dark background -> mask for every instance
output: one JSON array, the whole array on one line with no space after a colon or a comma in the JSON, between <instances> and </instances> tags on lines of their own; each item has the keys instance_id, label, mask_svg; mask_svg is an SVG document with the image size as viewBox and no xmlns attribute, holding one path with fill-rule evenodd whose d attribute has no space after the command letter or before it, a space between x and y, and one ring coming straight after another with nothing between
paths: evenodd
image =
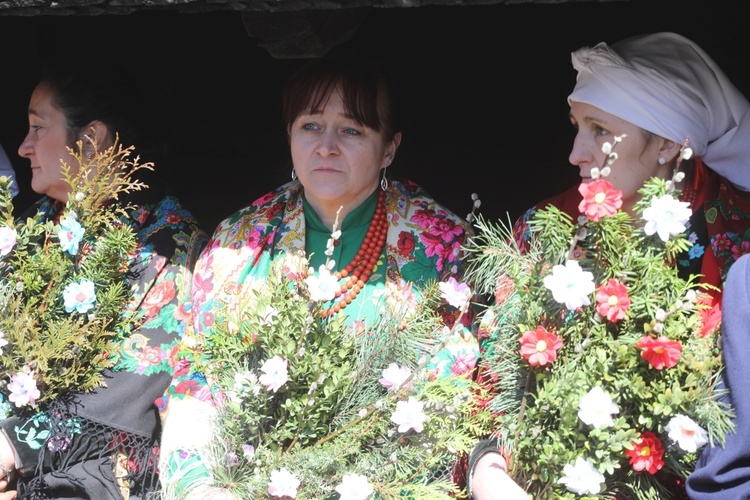
<instances>
[{"instance_id":1,"label":"dark background","mask_svg":"<svg viewBox=\"0 0 750 500\"><path fill-rule=\"evenodd\" d=\"M583 45L615 41L632 34L664 30L680 32L702 45L720 64L740 89L750 96L750 67L748 63L750 2L723 0L701 1L633 0L623 1L372 9L349 43L357 44L389 60L404 98L407 126L391 174L411 178L461 216L471 211L471 193L477 193L482 201L481 213L490 218L515 218L528 206L577 182L577 170L566 161L574 134L567 117L566 98L575 81L569 53ZM288 150L280 119L280 91L285 78L302 60L274 58L246 32L240 13L223 11L195 14L157 11L115 16L0 16L0 90L0 141L16 166L21 192L16 205L25 206L37 197L30 189L28 162L15 152L27 130L26 109L41 59L53 57L97 71L97 61L110 59L126 63L139 78L148 98L150 123L165 145L156 167L209 231L223 218L288 179Z\"/></svg>"}]
</instances>

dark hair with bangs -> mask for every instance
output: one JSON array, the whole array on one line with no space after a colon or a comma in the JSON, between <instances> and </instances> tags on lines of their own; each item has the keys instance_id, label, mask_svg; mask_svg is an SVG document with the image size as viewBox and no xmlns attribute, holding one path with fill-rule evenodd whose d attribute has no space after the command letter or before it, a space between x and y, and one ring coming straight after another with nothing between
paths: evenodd
<instances>
[{"instance_id":1,"label":"dark hair with bangs","mask_svg":"<svg viewBox=\"0 0 750 500\"><path fill-rule=\"evenodd\" d=\"M401 127L397 116L395 86L390 72L382 65L374 60L347 53L331 53L320 58L312 60L294 73L285 86L282 96L283 121L288 132L299 115L310 112L315 113L320 112L325 106L331 93L337 88L341 89L343 102L346 113L359 123L381 133L386 141L391 140Z\"/></svg>"}]
</instances>

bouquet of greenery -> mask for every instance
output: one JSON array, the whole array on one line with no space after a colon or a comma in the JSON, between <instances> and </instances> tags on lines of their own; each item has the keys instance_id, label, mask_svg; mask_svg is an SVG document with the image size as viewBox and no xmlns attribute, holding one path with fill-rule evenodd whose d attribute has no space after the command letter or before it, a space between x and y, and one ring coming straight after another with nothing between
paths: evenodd
<instances>
[{"instance_id":1,"label":"bouquet of greenery","mask_svg":"<svg viewBox=\"0 0 750 500\"><path fill-rule=\"evenodd\" d=\"M101 371L115 366L120 336L135 317L127 312L132 295L127 283L129 261L136 248L136 235L125 221L127 207L113 202L121 195L146 187L132 176L142 168L152 169L151 164L140 164L130 157L133 148L124 148L118 144L100 152L92 138L95 154L84 157L82 142L78 143L78 153L70 151L81 166L75 171L63 162L62 173L72 192L58 220L48 220L49 204L40 204L37 213L25 220L14 220L8 179L0 176L0 418L35 410L39 404L58 397L70 390L86 392L105 384Z\"/></svg>"},{"instance_id":2,"label":"bouquet of greenery","mask_svg":"<svg viewBox=\"0 0 750 500\"><path fill-rule=\"evenodd\" d=\"M414 289L386 289L381 299L389 304L372 330L360 334L347 327L343 314L324 317L327 290L337 287L337 279L323 266L317 276L309 270L305 256L288 254L274 261L269 278L258 283L242 305L217 313L214 333L208 337L205 353L212 362L203 367L209 378L217 381L225 397L216 422L218 429L209 458L216 485L230 490L239 498L270 498L277 497L363 499L373 495L378 498L445 498L461 493L449 475L459 453L467 453L479 438L490 431L490 418L472 417L477 410L472 394L480 388L465 376L435 377L433 356L455 335L473 334L462 330L460 320L452 330L444 325L434 306L442 299L466 312L472 292L465 284L450 281L431 284L417 301Z\"/></svg>"},{"instance_id":3,"label":"bouquet of greenery","mask_svg":"<svg viewBox=\"0 0 750 500\"><path fill-rule=\"evenodd\" d=\"M574 498L578 496L614 498L670 498L677 490L676 486L693 468L700 448L710 440L722 443L724 434L731 429L732 410L717 401L717 383L722 364L717 335L701 335L701 299L707 291L694 278L681 279L674 263L677 255L689 247L683 232L692 211L676 197L675 184L685 176L678 170L682 158L689 158L690 150L684 147L673 180L649 179L641 189L642 199L633 209L643 220L635 220L621 210L621 194L604 179L616 157L612 145L605 144L606 164L592 174L595 179L579 186L581 215L576 222L552 205L537 211L528 222L531 238L523 249L513 238L514 227L477 219L479 234L470 247L470 270L480 292L495 294L495 304L483 313L480 335L486 334L488 380L494 381L497 394L488 406L496 416L497 434L512 458L511 476L535 498Z\"/></svg>"}]
</instances>

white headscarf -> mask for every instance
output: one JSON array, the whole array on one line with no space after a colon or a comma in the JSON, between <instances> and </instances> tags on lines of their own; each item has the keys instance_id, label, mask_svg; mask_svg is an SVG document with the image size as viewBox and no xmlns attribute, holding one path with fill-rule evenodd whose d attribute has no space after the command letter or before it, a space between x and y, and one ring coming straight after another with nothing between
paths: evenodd
<instances>
[{"instance_id":1,"label":"white headscarf","mask_svg":"<svg viewBox=\"0 0 750 500\"><path fill-rule=\"evenodd\" d=\"M687 139L695 154L702 157L705 164L741 189L750 191L750 104L743 94L736 88L713 60L695 43L678 34L664 32L631 37L609 46L602 42L592 48L584 47L572 53L572 63L578 73L576 86L567 100L589 104L653 133L681 144Z\"/></svg>"}]
</instances>

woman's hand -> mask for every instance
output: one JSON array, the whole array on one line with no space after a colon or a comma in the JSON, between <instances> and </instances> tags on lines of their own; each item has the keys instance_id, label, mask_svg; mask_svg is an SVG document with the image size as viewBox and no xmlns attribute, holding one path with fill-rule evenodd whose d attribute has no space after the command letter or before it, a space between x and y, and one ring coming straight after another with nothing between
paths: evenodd
<instances>
[{"instance_id":1,"label":"woman's hand","mask_svg":"<svg viewBox=\"0 0 750 500\"><path fill-rule=\"evenodd\" d=\"M497 453L487 453L478 460L475 466L471 482L472 491L470 492L475 500L529 500L530 496L517 484L513 480L507 473L507 464L501 454Z\"/></svg>"},{"instance_id":2,"label":"woman's hand","mask_svg":"<svg viewBox=\"0 0 750 500\"><path fill-rule=\"evenodd\" d=\"M16 498L16 490L10 490L6 491L10 478L7 472L14 473L15 469L15 457L13 449L4 433L0 432L0 467L2 470L2 477L0 477L0 500L11 500Z\"/></svg>"},{"instance_id":3,"label":"woman's hand","mask_svg":"<svg viewBox=\"0 0 750 500\"><path fill-rule=\"evenodd\" d=\"M4 479L0 481L0 500L13 500L17 498L17 492L14 490L5 491L9 483Z\"/></svg>"},{"instance_id":4,"label":"woman's hand","mask_svg":"<svg viewBox=\"0 0 750 500\"><path fill-rule=\"evenodd\" d=\"M9 484L6 477L3 477L0 481L0 500L13 500L17 498L17 493L15 490L11 490L5 491Z\"/></svg>"}]
</instances>

